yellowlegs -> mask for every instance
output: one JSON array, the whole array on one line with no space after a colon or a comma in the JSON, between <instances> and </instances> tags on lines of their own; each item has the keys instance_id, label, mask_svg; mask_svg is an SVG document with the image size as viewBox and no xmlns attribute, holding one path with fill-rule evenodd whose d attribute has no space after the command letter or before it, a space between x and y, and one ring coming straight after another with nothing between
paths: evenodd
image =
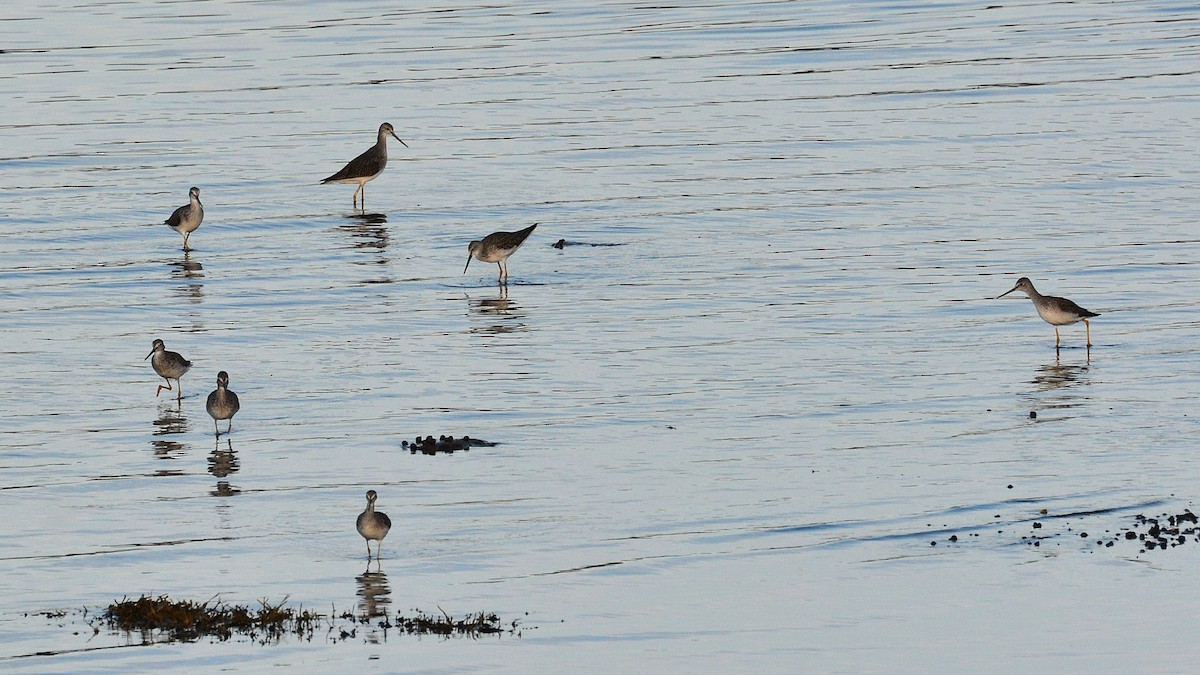
<instances>
[{"instance_id":1,"label":"yellowlegs","mask_svg":"<svg viewBox=\"0 0 1200 675\"><path fill-rule=\"evenodd\" d=\"M375 511L375 503L378 495L373 489L366 492L367 508L357 517L356 528L359 533L366 541L369 560L371 556L369 541L373 540L377 541L376 559L380 559L382 541L389 531L391 526L390 518L384 513Z\"/></svg>"},{"instance_id":2,"label":"yellowlegs","mask_svg":"<svg viewBox=\"0 0 1200 675\"><path fill-rule=\"evenodd\" d=\"M997 297L997 299L1018 290L1024 292L1032 301L1040 317L1045 321L1055 326L1056 338L1056 346L1061 345L1061 339L1057 326L1069 325L1080 321L1084 322L1087 329L1087 347L1093 346L1090 339L1090 324L1088 319L1100 315L1081 307L1069 299L1041 294L1035 289L1031 281L1026 277L1022 277L1017 281L1015 286L1007 292Z\"/></svg>"},{"instance_id":3,"label":"yellowlegs","mask_svg":"<svg viewBox=\"0 0 1200 675\"><path fill-rule=\"evenodd\" d=\"M170 379L175 379L178 387L177 399L182 399L182 389L180 379L190 368L193 364L178 353L165 350L165 343L160 339L155 339L152 344L152 351L144 359L151 359L151 364L155 372L166 380L166 385L158 385L156 392L156 398L163 389L172 390Z\"/></svg>"},{"instance_id":4,"label":"yellowlegs","mask_svg":"<svg viewBox=\"0 0 1200 675\"><path fill-rule=\"evenodd\" d=\"M478 259L482 262L494 262L498 264L499 270L498 280L507 283L508 275L506 261L524 242L538 225L536 223L527 228L514 232L496 232L488 235L481 241L471 241L469 245L469 255L467 263L464 269L464 275L472 258Z\"/></svg>"},{"instance_id":5,"label":"yellowlegs","mask_svg":"<svg viewBox=\"0 0 1200 675\"><path fill-rule=\"evenodd\" d=\"M189 191L189 204L176 209L164 223L184 236L183 251L189 251L188 241L190 233L199 228L203 220L204 212L199 197L200 191L198 187L192 187Z\"/></svg>"},{"instance_id":6,"label":"yellowlegs","mask_svg":"<svg viewBox=\"0 0 1200 675\"><path fill-rule=\"evenodd\" d=\"M353 196L354 206L358 206L359 194L363 195L363 208L365 208L365 184L380 175L386 167L387 161L387 138L389 134L406 147L409 147L395 134L392 124L384 122L379 128L376 145L361 154L336 173L322 180L321 183L357 183L358 187Z\"/></svg>"},{"instance_id":7,"label":"yellowlegs","mask_svg":"<svg viewBox=\"0 0 1200 675\"><path fill-rule=\"evenodd\" d=\"M231 432L232 418L240 410L240 404L236 393L228 389L228 375L226 371L220 371L217 376L217 388L209 394L206 404L207 411L213 419L217 437L220 436L218 420L229 420L226 434Z\"/></svg>"}]
</instances>

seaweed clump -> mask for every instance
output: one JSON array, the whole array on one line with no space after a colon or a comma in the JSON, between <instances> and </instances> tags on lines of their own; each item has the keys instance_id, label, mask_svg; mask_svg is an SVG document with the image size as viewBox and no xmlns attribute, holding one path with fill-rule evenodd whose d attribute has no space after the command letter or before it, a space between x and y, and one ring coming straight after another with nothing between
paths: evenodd
<instances>
[{"instance_id":1,"label":"seaweed clump","mask_svg":"<svg viewBox=\"0 0 1200 675\"><path fill-rule=\"evenodd\" d=\"M456 619L439 607L440 615L427 613L414 609L414 616L407 616L397 613L394 619L386 618L374 625L386 631L395 630L403 634L418 635L431 635L449 638L454 637L479 638L488 635L496 635L507 634L522 637L522 627L516 619L506 626L497 614L484 612L466 615L462 618ZM338 618L351 622L365 625L371 623L371 617L344 611ZM345 640L356 636L356 630L338 629L340 639Z\"/></svg>"},{"instance_id":2,"label":"seaweed clump","mask_svg":"<svg viewBox=\"0 0 1200 675\"><path fill-rule=\"evenodd\" d=\"M522 635L517 619L506 625L495 613L479 612L456 619L442 610L441 615L421 613L418 609L412 617L397 614L394 619L386 617L376 623L375 618L365 613L345 612L328 617L308 610L283 607L286 599L275 606L263 599L258 609L208 600L203 603L173 600L164 595L153 597L144 595L136 600L123 599L110 605L98 618L98 622L114 630L142 633L148 642L158 638L181 641L193 641L203 638L213 638L224 641L240 635L263 644L274 643L289 635L311 641L318 629L327 627L327 638L344 641L357 636L356 625L377 627L384 631L395 630L403 634L477 638L487 635ZM348 628L338 620L349 622ZM91 622L97 633L99 628Z\"/></svg>"},{"instance_id":3,"label":"seaweed clump","mask_svg":"<svg viewBox=\"0 0 1200 675\"><path fill-rule=\"evenodd\" d=\"M173 640L192 641L202 637L212 637L224 641L236 634L245 635L260 642L276 641L289 633L301 638L310 639L323 617L308 610L283 607L286 599L275 606L263 599L258 610L241 605L232 605L211 600L202 603L186 600L172 600L165 596L152 597L144 595L135 600L124 599L110 604L100 618L111 628L128 632L159 633Z\"/></svg>"}]
</instances>

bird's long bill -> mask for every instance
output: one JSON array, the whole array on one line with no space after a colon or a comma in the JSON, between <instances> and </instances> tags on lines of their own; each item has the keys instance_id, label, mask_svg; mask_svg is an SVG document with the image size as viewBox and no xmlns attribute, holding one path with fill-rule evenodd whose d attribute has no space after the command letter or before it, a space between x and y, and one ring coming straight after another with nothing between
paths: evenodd
<instances>
[{"instance_id":1,"label":"bird's long bill","mask_svg":"<svg viewBox=\"0 0 1200 675\"><path fill-rule=\"evenodd\" d=\"M393 132L391 132L391 135L405 147L408 148L409 146Z\"/></svg>"},{"instance_id":2,"label":"bird's long bill","mask_svg":"<svg viewBox=\"0 0 1200 675\"><path fill-rule=\"evenodd\" d=\"M999 299L1013 292L1014 291L1018 290L1016 286L1014 288L1007 292L997 297L996 299Z\"/></svg>"},{"instance_id":3,"label":"bird's long bill","mask_svg":"<svg viewBox=\"0 0 1200 675\"><path fill-rule=\"evenodd\" d=\"M144 359L145 360L149 359L154 353L155 353L153 349Z\"/></svg>"},{"instance_id":4,"label":"bird's long bill","mask_svg":"<svg viewBox=\"0 0 1200 675\"><path fill-rule=\"evenodd\" d=\"M464 267L464 274L466 272L470 262L473 257L470 253L468 256L467 264Z\"/></svg>"}]
</instances>

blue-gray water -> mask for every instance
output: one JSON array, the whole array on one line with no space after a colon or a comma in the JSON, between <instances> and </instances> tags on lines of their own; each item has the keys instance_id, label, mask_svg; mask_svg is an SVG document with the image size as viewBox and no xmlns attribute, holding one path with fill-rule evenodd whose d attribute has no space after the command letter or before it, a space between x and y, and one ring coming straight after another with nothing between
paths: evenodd
<instances>
[{"instance_id":1,"label":"blue-gray water","mask_svg":"<svg viewBox=\"0 0 1200 675\"><path fill-rule=\"evenodd\" d=\"M0 669L45 672L246 670L482 672L1004 670L1190 670L1200 652L1184 631L1200 600L1197 543L1144 553L1135 541L1102 547L1140 514L1181 513L1199 498L1197 395L1200 12L1171 2L1063 3L522 3L467 6L219 1L198 3L93 2L0 8L0 374ZM494 612L527 626L521 638L442 641L363 631L347 642L156 644L33 613L90 607L145 593L253 604L263 598L325 611L381 602L388 611ZM1063 350L1020 293L995 301L1021 275L1096 312L1089 353L1082 324L1063 328ZM353 186L316 184L370 145L381 121L398 128L387 172L366 187L366 218L351 209ZM541 223L511 262L507 293L495 284L495 264L464 265L469 240ZM364 579L365 547L352 525L370 487L393 522L378 576ZM143 359L156 336L193 361L178 408ZM203 401L222 368L243 402L231 435L216 442ZM400 441L427 434L467 434L500 444L446 456L410 455ZM200 186L207 216L185 257L180 236L159 223Z\"/></svg>"}]
</instances>

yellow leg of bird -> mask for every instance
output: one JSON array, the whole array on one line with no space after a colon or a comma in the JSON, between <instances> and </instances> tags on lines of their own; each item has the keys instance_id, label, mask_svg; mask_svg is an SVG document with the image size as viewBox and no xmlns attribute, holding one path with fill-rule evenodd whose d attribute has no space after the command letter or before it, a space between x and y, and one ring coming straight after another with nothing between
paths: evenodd
<instances>
[{"instance_id":1,"label":"yellow leg of bird","mask_svg":"<svg viewBox=\"0 0 1200 675\"><path fill-rule=\"evenodd\" d=\"M1087 332L1087 347L1091 347L1092 343L1090 337L1090 324L1085 318L1084 321Z\"/></svg>"},{"instance_id":2,"label":"yellow leg of bird","mask_svg":"<svg viewBox=\"0 0 1200 675\"><path fill-rule=\"evenodd\" d=\"M1056 338L1056 346L1060 346L1061 344L1061 337L1057 326L1055 326Z\"/></svg>"}]
</instances>

